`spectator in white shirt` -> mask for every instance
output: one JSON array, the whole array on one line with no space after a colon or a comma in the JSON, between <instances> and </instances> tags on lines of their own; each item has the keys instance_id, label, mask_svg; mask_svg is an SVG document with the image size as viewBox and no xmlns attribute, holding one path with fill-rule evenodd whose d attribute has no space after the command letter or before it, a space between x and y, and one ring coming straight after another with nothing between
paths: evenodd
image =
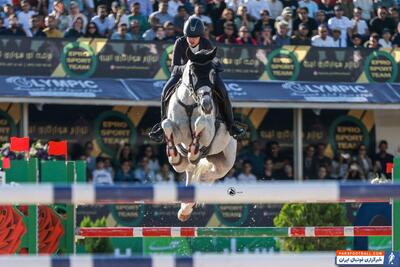
<instances>
[{"instance_id":1,"label":"spectator in white shirt","mask_svg":"<svg viewBox=\"0 0 400 267\"><path fill-rule=\"evenodd\" d=\"M318 35L312 37L312 46L319 47L332 47L334 46L332 36L331 38L328 34L328 28L324 25L320 25L318 29Z\"/></svg>"},{"instance_id":2,"label":"spectator in white shirt","mask_svg":"<svg viewBox=\"0 0 400 267\"><path fill-rule=\"evenodd\" d=\"M163 24L168 21L173 21L173 17L168 13L168 2L163 2L159 3L159 10L155 12L154 12L149 16L151 17L155 17L159 20L160 24Z\"/></svg>"},{"instance_id":3,"label":"spectator in white shirt","mask_svg":"<svg viewBox=\"0 0 400 267\"><path fill-rule=\"evenodd\" d=\"M316 13L319 9L317 3L312 0L301 0L299 3L299 7L307 7L309 12L309 17L314 18Z\"/></svg>"},{"instance_id":4,"label":"spectator in white shirt","mask_svg":"<svg viewBox=\"0 0 400 267\"><path fill-rule=\"evenodd\" d=\"M30 9L30 5L28 1L27 0L23 0L21 3L21 7L22 11L18 13L17 17L19 22L24 30L25 32L29 32L30 24L29 26L30 18L37 13L31 10Z\"/></svg>"},{"instance_id":5,"label":"spectator in white shirt","mask_svg":"<svg viewBox=\"0 0 400 267\"><path fill-rule=\"evenodd\" d=\"M379 45L383 48L392 48L391 37L391 33L389 29L385 28L383 31L382 36L383 37L379 39Z\"/></svg>"},{"instance_id":6,"label":"spectator in white shirt","mask_svg":"<svg viewBox=\"0 0 400 267\"><path fill-rule=\"evenodd\" d=\"M132 5L133 4L137 2L140 3L140 13L145 16L147 17L151 16L150 15L153 11L152 2L154 1L146 0L127 0L127 7L131 7Z\"/></svg>"},{"instance_id":7,"label":"spectator in white shirt","mask_svg":"<svg viewBox=\"0 0 400 267\"><path fill-rule=\"evenodd\" d=\"M212 25L212 21L211 18L205 15L203 15L204 13L204 9L203 5L199 4L195 4L194 10L194 14L192 16L197 18L201 20L205 24Z\"/></svg>"},{"instance_id":8,"label":"spectator in white shirt","mask_svg":"<svg viewBox=\"0 0 400 267\"><path fill-rule=\"evenodd\" d=\"M341 37L341 30L338 28L334 28L332 31L333 45L334 43L333 47L347 47L347 44L343 42L343 39Z\"/></svg>"},{"instance_id":9,"label":"spectator in white shirt","mask_svg":"<svg viewBox=\"0 0 400 267\"><path fill-rule=\"evenodd\" d=\"M243 1L245 6L246 6L251 17L255 20L261 19L260 18L260 11L263 10L268 10L269 14L271 14L272 13L270 9L270 7L267 1L268 0L247 0Z\"/></svg>"},{"instance_id":10,"label":"spectator in white shirt","mask_svg":"<svg viewBox=\"0 0 400 267\"><path fill-rule=\"evenodd\" d=\"M108 17L112 24L114 29L118 27L118 25L122 24L126 24L128 27L129 29L129 23L128 16L121 7L119 2L118 1L114 1L111 6L111 11Z\"/></svg>"},{"instance_id":11,"label":"spectator in white shirt","mask_svg":"<svg viewBox=\"0 0 400 267\"><path fill-rule=\"evenodd\" d=\"M361 8L357 7L353 9L353 17L351 21L352 23L352 33L361 35L362 37L366 39L369 34L369 30L366 21L361 18L362 14L362 12Z\"/></svg>"},{"instance_id":12,"label":"spectator in white shirt","mask_svg":"<svg viewBox=\"0 0 400 267\"><path fill-rule=\"evenodd\" d=\"M178 11L178 7L183 5L183 3L181 1L177 0L170 0L168 3L168 12L170 16L175 17L177 15Z\"/></svg>"},{"instance_id":13,"label":"spectator in white shirt","mask_svg":"<svg viewBox=\"0 0 400 267\"><path fill-rule=\"evenodd\" d=\"M227 6L227 8L229 8L233 10L235 12L236 12L239 6L243 4L244 4L244 0L225 0L225 2Z\"/></svg>"},{"instance_id":14,"label":"spectator in white shirt","mask_svg":"<svg viewBox=\"0 0 400 267\"><path fill-rule=\"evenodd\" d=\"M100 157L99 156L96 160L96 169L92 172L93 183L98 184L113 184L113 180L111 175L110 172L105 169L104 159Z\"/></svg>"},{"instance_id":15,"label":"spectator in white shirt","mask_svg":"<svg viewBox=\"0 0 400 267\"><path fill-rule=\"evenodd\" d=\"M288 25L288 30L287 35L290 36L292 35L293 27L293 18L292 20L293 13L292 9L289 7L285 7L282 12L281 16L277 17L274 25L277 30L279 22L283 21L284 22Z\"/></svg>"},{"instance_id":16,"label":"spectator in white shirt","mask_svg":"<svg viewBox=\"0 0 400 267\"><path fill-rule=\"evenodd\" d=\"M279 0L267 0L270 10L271 11L270 16L272 19L276 19L279 15L280 16L283 10L283 5L281 1Z\"/></svg>"},{"instance_id":17,"label":"spectator in white shirt","mask_svg":"<svg viewBox=\"0 0 400 267\"><path fill-rule=\"evenodd\" d=\"M336 29L340 29L342 42L347 45L347 37L348 35L351 39L352 33L352 23L347 17L343 16L343 10L341 6L337 4L334 8L335 13L335 17L330 18L328 21L328 25L331 30Z\"/></svg>"},{"instance_id":18,"label":"spectator in white shirt","mask_svg":"<svg viewBox=\"0 0 400 267\"><path fill-rule=\"evenodd\" d=\"M368 21L372 18L373 14L373 0L353 0L353 3L355 7L358 7L362 9L362 13L361 18L367 21Z\"/></svg>"},{"instance_id":19,"label":"spectator in white shirt","mask_svg":"<svg viewBox=\"0 0 400 267\"><path fill-rule=\"evenodd\" d=\"M83 28L85 32L86 27L87 29L88 20L86 16L80 12L78 3L74 1L71 1L70 6L70 11L68 16L69 22L69 28L71 28L73 27L73 23L78 17L82 19L83 23Z\"/></svg>"},{"instance_id":20,"label":"spectator in white shirt","mask_svg":"<svg viewBox=\"0 0 400 267\"><path fill-rule=\"evenodd\" d=\"M104 5L99 5L97 8L98 15L92 18L91 21L91 22L95 23L98 29L99 34L103 37L108 37L112 32L113 26L114 26L111 21L107 16L107 7Z\"/></svg>"},{"instance_id":21,"label":"spectator in white shirt","mask_svg":"<svg viewBox=\"0 0 400 267\"><path fill-rule=\"evenodd\" d=\"M244 161L242 167L242 174L241 172L238 176L238 181L241 182L253 182L257 181L257 180L256 176L252 173L252 166L250 161Z\"/></svg>"}]
</instances>

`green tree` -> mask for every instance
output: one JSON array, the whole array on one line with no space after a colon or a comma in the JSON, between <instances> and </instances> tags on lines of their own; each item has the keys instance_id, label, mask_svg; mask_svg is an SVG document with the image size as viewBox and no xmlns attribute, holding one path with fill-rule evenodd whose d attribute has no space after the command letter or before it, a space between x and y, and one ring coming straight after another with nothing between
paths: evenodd
<instances>
[{"instance_id":1,"label":"green tree","mask_svg":"<svg viewBox=\"0 0 400 267\"><path fill-rule=\"evenodd\" d=\"M85 238L83 241L84 247L86 252L95 253L112 253L113 251L113 247L109 238ZM97 219L95 222L91 221L90 217L84 217L80 225L82 227L105 227L106 225L106 218L104 217L100 219Z\"/></svg>"},{"instance_id":2,"label":"green tree","mask_svg":"<svg viewBox=\"0 0 400 267\"><path fill-rule=\"evenodd\" d=\"M350 223L346 215L346 208L341 204L285 204L278 215L274 219L274 225L277 227L312 226L348 226ZM315 238L311 237L301 238L295 238L282 238L280 241L281 250L292 251L325 251L343 249L346 247L346 238L333 238L329 237L323 238Z\"/></svg>"}]
</instances>

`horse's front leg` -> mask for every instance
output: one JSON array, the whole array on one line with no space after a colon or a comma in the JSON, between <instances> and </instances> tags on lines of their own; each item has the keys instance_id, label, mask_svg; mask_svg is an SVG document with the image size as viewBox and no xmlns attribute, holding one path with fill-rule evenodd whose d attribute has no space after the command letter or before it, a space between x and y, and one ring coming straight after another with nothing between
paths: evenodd
<instances>
[{"instance_id":1,"label":"horse's front leg","mask_svg":"<svg viewBox=\"0 0 400 267\"><path fill-rule=\"evenodd\" d=\"M178 153L175 143L175 142L179 142L181 135L179 130L176 126L174 122L169 119L165 119L162 123L162 127L164 131L165 135L166 143L166 153L168 157L169 162L177 172L182 172L186 169L187 161L182 159L184 158Z\"/></svg>"},{"instance_id":2,"label":"horse's front leg","mask_svg":"<svg viewBox=\"0 0 400 267\"><path fill-rule=\"evenodd\" d=\"M210 144L212 137L212 132L214 128L214 126L211 119L207 116L201 115L203 116L198 117L194 125L194 131L192 139L192 143L190 144L188 157L191 163L193 164L197 164L200 159L200 145L207 146Z\"/></svg>"}]
</instances>

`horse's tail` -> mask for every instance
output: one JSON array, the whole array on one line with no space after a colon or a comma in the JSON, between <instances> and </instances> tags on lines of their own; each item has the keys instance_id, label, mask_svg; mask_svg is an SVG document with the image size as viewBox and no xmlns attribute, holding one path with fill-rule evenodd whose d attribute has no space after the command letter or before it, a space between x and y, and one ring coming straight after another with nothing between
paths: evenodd
<instances>
[{"instance_id":1,"label":"horse's tail","mask_svg":"<svg viewBox=\"0 0 400 267\"><path fill-rule=\"evenodd\" d=\"M193 172L192 181L193 183L206 182L213 182L204 176L204 174L215 169L215 165L207 160L207 158L202 158L195 166Z\"/></svg>"}]
</instances>

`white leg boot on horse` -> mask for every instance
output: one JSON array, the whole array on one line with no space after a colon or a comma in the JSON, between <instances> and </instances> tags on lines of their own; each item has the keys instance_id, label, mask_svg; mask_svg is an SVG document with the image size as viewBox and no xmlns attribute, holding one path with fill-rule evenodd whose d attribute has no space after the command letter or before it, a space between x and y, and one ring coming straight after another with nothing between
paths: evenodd
<instances>
[{"instance_id":1,"label":"white leg boot on horse","mask_svg":"<svg viewBox=\"0 0 400 267\"><path fill-rule=\"evenodd\" d=\"M178 212L178 219L182 222L183 222L187 221L190 217L193 211L193 206L194 208L195 203L181 203L181 207L179 211Z\"/></svg>"}]
</instances>

